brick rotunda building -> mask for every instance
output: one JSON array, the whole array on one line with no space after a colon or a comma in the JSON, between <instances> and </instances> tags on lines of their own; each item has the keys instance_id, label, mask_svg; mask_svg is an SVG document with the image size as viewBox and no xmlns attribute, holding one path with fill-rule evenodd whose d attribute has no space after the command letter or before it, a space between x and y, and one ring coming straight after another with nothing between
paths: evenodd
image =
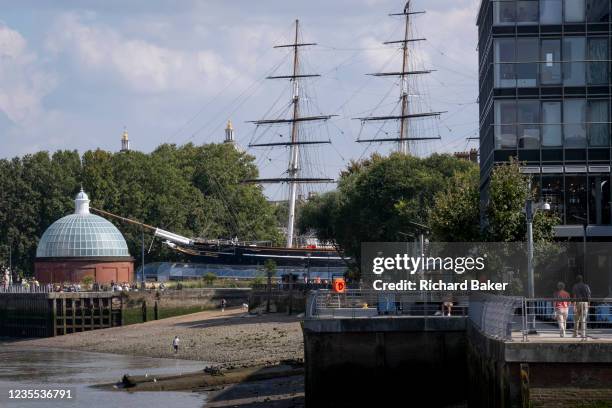
<instances>
[{"instance_id":1,"label":"brick rotunda building","mask_svg":"<svg viewBox=\"0 0 612 408\"><path fill-rule=\"evenodd\" d=\"M90 276L98 283L123 282L131 282L134 276L133 259L130 255L125 239L120 232L112 223L101 217L90 213L89 208L89 198L82 189L75 199L75 212L56 221L46 230L41 238L36 252L35 269L36 278L42 283L82 282L85 277Z\"/></svg>"}]
</instances>

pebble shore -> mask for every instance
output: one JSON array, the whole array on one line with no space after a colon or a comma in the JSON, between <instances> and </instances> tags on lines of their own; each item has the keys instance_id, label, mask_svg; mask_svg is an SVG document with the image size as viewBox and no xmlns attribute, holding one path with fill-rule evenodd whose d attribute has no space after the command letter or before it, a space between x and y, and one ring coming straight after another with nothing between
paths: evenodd
<instances>
[{"instance_id":1,"label":"pebble shore","mask_svg":"<svg viewBox=\"0 0 612 408\"><path fill-rule=\"evenodd\" d=\"M239 309L231 309L224 312L219 310L202 312L144 323L108 329L77 333L51 338L28 340L15 343L30 346L73 349L86 351L132 355L139 356L196 360L227 367L246 367L257 365L275 364L283 360L303 358L303 341L300 323L297 317L283 314L251 315ZM175 335L179 335L180 343L179 350L176 354L172 347L172 341Z\"/></svg>"}]
</instances>

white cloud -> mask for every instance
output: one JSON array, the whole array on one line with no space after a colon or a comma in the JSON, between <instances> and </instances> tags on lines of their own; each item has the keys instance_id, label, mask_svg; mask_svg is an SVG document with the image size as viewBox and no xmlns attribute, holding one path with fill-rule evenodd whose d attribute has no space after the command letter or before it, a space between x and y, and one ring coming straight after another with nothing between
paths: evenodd
<instances>
[{"instance_id":1,"label":"white cloud","mask_svg":"<svg viewBox=\"0 0 612 408\"><path fill-rule=\"evenodd\" d=\"M165 47L139 38L128 38L109 26L86 21L79 14L67 13L58 18L47 40L46 48L53 53L64 53L78 63L81 70L98 72L107 77L119 79L127 87L139 92L154 93L174 91L193 92L216 91L219 86L232 80L238 73L215 52L208 50L199 51L187 50Z\"/></svg>"},{"instance_id":2,"label":"white cloud","mask_svg":"<svg viewBox=\"0 0 612 408\"><path fill-rule=\"evenodd\" d=\"M27 41L20 33L0 23L0 110L14 123L18 124L33 120L42 113L42 100L55 86L55 77L44 70L36 54L28 49Z\"/></svg>"}]
</instances>

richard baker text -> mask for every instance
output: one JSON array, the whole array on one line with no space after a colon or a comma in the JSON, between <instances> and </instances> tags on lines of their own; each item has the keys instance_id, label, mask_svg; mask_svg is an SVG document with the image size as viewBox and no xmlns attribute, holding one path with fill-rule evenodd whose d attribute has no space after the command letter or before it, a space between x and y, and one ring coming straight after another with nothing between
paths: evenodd
<instances>
[{"instance_id":1,"label":"richard baker text","mask_svg":"<svg viewBox=\"0 0 612 408\"><path fill-rule=\"evenodd\" d=\"M375 280L373 283L373 289L379 291L469 291L502 291L507 289L508 283L493 282L489 280L482 282L478 280L467 280L460 282L446 282L439 280L422 280L416 281L402 280L398 282L385 282L381 280Z\"/></svg>"}]
</instances>

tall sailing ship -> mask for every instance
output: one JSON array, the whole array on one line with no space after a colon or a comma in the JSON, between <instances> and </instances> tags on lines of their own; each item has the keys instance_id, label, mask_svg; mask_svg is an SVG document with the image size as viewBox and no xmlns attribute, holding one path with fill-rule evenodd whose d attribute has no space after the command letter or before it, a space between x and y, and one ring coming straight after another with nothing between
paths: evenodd
<instances>
[{"instance_id":1,"label":"tall sailing ship","mask_svg":"<svg viewBox=\"0 0 612 408\"><path fill-rule=\"evenodd\" d=\"M274 46L277 48L290 48L292 52L292 70L290 74L277 76L270 76L266 79L290 81L292 90L291 100L289 106L291 113L290 117L285 117L252 121L257 127L286 126L290 127L290 138L286 141L262 142L250 143L249 148L288 148L289 152L287 169L282 177L250 180L244 182L261 184L278 183L288 185L288 207L286 237L286 245L282 247L269 246L258 243L240 242L233 240L190 238L118 216L101 210L93 209L104 215L111 216L153 231L155 236L161 238L166 245L187 256L191 262L205 264L236 265L261 265L270 258L279 266L300 267L346 268L350 260L335 247L312 245L296 245L295 221L299 187L306 184L333 183L334 179L326 178L306 177L300 165L305 150L315 145L330 144L331 140L313 140L302 133L302 126L311 123L320 123L330 120L334 115L305 115L302 108L302 81L321 76L318 74L302 72L300 60L302 47L316 46L316 43L300 42L300 22L296 19L293 43ZM364 125L371 122L390 121L399 121L399 131L397 137L358 139L359 143L397 142L397 152L404 154L413 154L411 147L415 142L436 139L440 139L440 136L421 137L411 131L410 122L421 118L436 117L445 112L416 112L410 101L411 96L408 78L427 74L433 71L410 69L409 52L409 44L425 40L421 38L410 38L411 16L424 12L412 11L408 0L403 12L390 15L405 17L404 39L386 42L385 45L400 44L403 52L402 66L400 71L369 74L380 77L400 77L399 113L382 116L371 116L358 118ZM234 143L233 129L229 122L226 131L226 143Z\"/></svg>"},{"instance_id":2,"label":"tall sailing ship","mask_svg":"<svg viewBox=\"0 0 612 408\"><path fill-rule=\"evenodd\" d=\"M166 245L187 256L191 262L206 264L239 265L260 265L270 258L279 266L288 266L322 268L346 268L350 259L342 255L338 248L318 244L304 245L296 245L302 240L296 239L295 225L296 217L296 204L298 200L298 188L304 184L335 183L332 178L305 177L300 164L304 149L316 145L332 143L330 140L310 140L302 136L302 126L307 123L318 123L327 121L335 115L303 115L301 82L310 78L320 77L320 74L302 73L300 61L301 48L318 45L314 43L300 42L300 22L295 20L294 43L278 45L273 48L290 48L292 52L292 72L286 75L270 76L266 79L277 80L289 80L292 86L292 94L290 104L291 117L256 120L251 122L258 127L283 126L290 126L290 139L283 142L255 143L248 144L250 148L288 148L289 152L287 171L283 177L262 179L247 180L243 182L262 184L279 183L289 185L286 237L286 245L282 247L269 246L256 242L252 243L233 240L214 240L199 238L188 238L155 227L117 216L101 210L95 210L105 215L114 217L154 231L155 236L161 238ZM228 123L225 143L234 143L232 125Z\"/></svg>"}]
</instances>

